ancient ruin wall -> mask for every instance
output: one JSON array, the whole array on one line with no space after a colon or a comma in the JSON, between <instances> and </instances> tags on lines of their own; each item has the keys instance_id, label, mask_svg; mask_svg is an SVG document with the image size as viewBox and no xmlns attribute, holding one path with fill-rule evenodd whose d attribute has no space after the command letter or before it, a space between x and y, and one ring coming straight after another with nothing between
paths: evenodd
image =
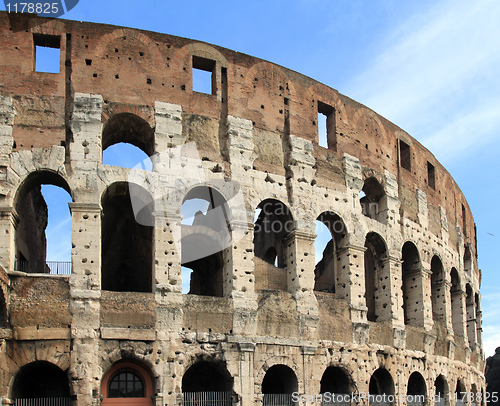
<instances>
[{"instance_id":1,"label":"ancient ruin wall","mask_svg":"<svg viewBox=\"0 0 500 406\"><path fill-rule=\"evenodd\" d=\"M484 390L479 293L480 282L474 221L467 202L456 183L429 151L401 129L368 108L303 75L263 60L202 42L128 28L0 13L0 110L1 222L0 261L9 276L3 299L8 315L0 346L1 396L12 397L11 385L20 368L35 361L48 361L68 372L71 393L77 405L98 404L103 395L101 384L107 372L120 360L139 362L151 373L156 405L177 402L185 372L201 360L224 366L243 406L261 402L264 376L273 365L286 365L295 373L300 393L319 393L323 372L331 366L343 369L354 391L368 393L370 379L380 367L391 373L396 393L407 394L410 375L416 371L424 378L427 396L433 396L437 378L442 375L451 394L458 387L480 392ZM152 157L195 142L201 169L232 213L228 230L234 243L210 259L209 267L193 263L200 270L192 289L211 288L202 294L182 295L181 281L182 245L174 233L183 201L197 186L195 179L185 179L185 189L180 191L163 155L156 161L148 182L156 187L151 195L164 197L161 210L153 210L151 231L127 228L125 234L138 234L151 243L127 254L151 265L140 273L147 281L136 292L111 286L118 273L108 282L104 271L121 259L115 252L111 260L105 255L110 215L105 207L117 207L127 194L130 169L102 165L102 150L121 141L131 143ZM29 245L19 225L19 214L27 193L44 182L63 187L71 194L73 274L68 278L15 272L22 246ZM293 231L272 238L255 230L254 215L264 201L283 211L273 220L293 222ZM331 259L314 269L315 220L343 226L332 230ZM60 48L60 73L43 73L35 70L36 44ZM193 67L212 73L211 95L192 91ZM236 216L231 194L215 185L227 179L237 183L243 195L243 216ZM328 148L318 146L318 113L326 116ZM369 203L376 203L376 211L371 213Z\"/></svg>"}]
</instances>

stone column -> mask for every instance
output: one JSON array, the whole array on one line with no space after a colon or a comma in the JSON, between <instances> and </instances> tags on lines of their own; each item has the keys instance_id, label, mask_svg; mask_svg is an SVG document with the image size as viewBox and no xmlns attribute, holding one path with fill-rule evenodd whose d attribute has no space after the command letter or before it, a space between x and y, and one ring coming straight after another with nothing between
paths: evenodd
<instances>
[{"instance_id":1,"label":"stone column","mask_svg":"<svg viewBox=\"0 0 500 406\"><path fill-rule=\"evenodd\" d=\"M73 273L70 280L71 308L71 338L73 342L73 349L71 355L70 377L75 381L74 387L78 405L95 405L98 400L94 395L100 392L100 385L102 374L98 356L99 350L100 324L100 288L101 210L99 204L83 203L69 203L72 217L72 269Z\"/></svg>"},{"instance_id":2,"label":"stone column","mask_svg":"<svg viewBox=\"0 0 500 406\"><path fill-rule=\"evenodd\" d=\"M239 363L239 376L235 378L234 387L235 385L235 392L239 393L240 399L241 399L240 406L254 406L255 402L254 361L255 344L250 342L240 342L238 344L240 352L239 355L240 360Z\"/></svg>"},{"instance_id":3,"label":"stone column","mask_svg":"<svg viewBox=\"0 0 500 406\"><path fill-rule=\"evenodd\" d=\"M0 207L0 264L7 270L15 270L16 246L15 238L17 225L19 222L19 218L16 211L13 207Z\"/></svg>"},{"instance_id":4,"label":"stone column","mask_svg":"<svg viewBox=\"0 0 500 406\"><path fill-rule=\"evenodd\" d=\"M184 144L186 137L182 135L182 106L174 104L156 101L155 102L155 120L156 124L155 129L155 153L160 153L166 149L178 146Z\"/></svg>"},{"instance_id":5,"label":"stone column","mask_svg":"<svg viewBox=\"0 0 500 406\"><path fill-rule=\"evenodd\" d=\"M103 100L102 96L93 94L75 93L71 127L74 141L70 143L70 153L72 165L74 170L96 170L98 163L102 162L102 125L101 121Z\"/></svg>"},{"instance_id":6,"label":"stone column","mask_svg":"<svg viewBox=\"0 0 500 406\"><path fill-rule=\"evenodd\" d=\"M10 165L10 155L12 151L14 140L12 135L14 122L16 112L13 106L13 101L11 97L5 96L0 96L0 167L3 171Z\"/></svg>"},{"instance_id":7,"label":"stone column","mask_svg":"<svg viewBox=\"0 0 500 406\"><path fill-rule=\"evenodd\" d=\"M379 284L379 290L377 291L378 299L376 302L376 307L377 321L392 321L393 325L396 326L404 327L403 300L402 292L401 267L401 259L391 256L387 256L383 261L382 267L380 267L379 278L381 280Z\"/></svg>"},{"instance_id":8,"label":"stone column","mask_svg":"<svg viewBox=\"0 0 500 406\"><path fill-rule=\"evenodd\" d=\"M431 296L432 292L431 285L431 273L430 269L426 269L422 268L421 277L422 300L421 304L422 308L422 324L426 330L431 330L434 324L433 320L432 309L432 300Z\"/></svg>"},{"instance_id":9,"label":"stone column","mask_svg":"<svg viewBox=\"0 0 500 406\"><path fill-rule=\"evenodd\" d=\"M337 280L336 289L337 297L348 301L350 307L351 319L353 323L365 323L367 310L364 294L365 289L364 282L364 257L365 247L349 244L337 250Z\"/></svg>"},{"instance_id":10,"label":"stone column","mask_svg":"<svg viewBox=\"0 0 500 406\"><path fill-rule=\"evenodd\" d=\"M315 338L316 329L319 322L319 311L316 297L314 294L314 254L314 246L315 234L299 231L292 231L287 237L285 243L287 282L288 290L295 298L300 321L300 334L305 340ZM307 253L307 256L303 254Z\"/></svg>"},{"instance_id":11,"label":"stone column","mask_svg":"<svg viewBox=\"0 0 500 406\"><path fill-rule=\"evenodd\" d=\"M257 296L255 292L254 257L253 242L253 234L254 224L249 222L244 222L233 220L230 225L232 240L232 253L230 261L227 265L231 271L228 282L230 294L233 300L233 332L236 334L251 335L256 333L257 301Z\"/></svg>"}]
</instances>

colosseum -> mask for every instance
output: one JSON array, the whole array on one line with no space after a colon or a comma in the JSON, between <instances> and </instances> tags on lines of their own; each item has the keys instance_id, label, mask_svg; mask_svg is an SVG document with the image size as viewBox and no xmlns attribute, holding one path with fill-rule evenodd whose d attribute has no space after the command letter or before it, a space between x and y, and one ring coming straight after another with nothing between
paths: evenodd
<instances>
[{"instance_id":1,"label":"colosseum","mask_svg":"<svg viewBox=\"0 0 500 406\"><path fill-rule=\"evenodd\" d=\"M400 128L363 105L310 78L270 62L199 41L135 29L1 12L0 75L0 396L2 404L55 406L60 405L252 406L301 405L426 405L485 404L484 357L481 340L480 281L475 224L468 203L452 177L426 148ZM45 231L47 212L40 185L55 185L71 195L71 264L60 268L47 262ZM103 151L120 142L137 147L151 158L152 168L103 165ZM36 47L56 49L60 73L41 72L36 65ZM315 258L316 225L329 230L321 261ZM193 73L201 70L208 79L209 91L193 91ZM206 207L187 219L182 209L201 202ZM326 142L320 142L319 123L325 124ZM190 291L183 293L182 276Z\"/></svg>"}]
</instances>

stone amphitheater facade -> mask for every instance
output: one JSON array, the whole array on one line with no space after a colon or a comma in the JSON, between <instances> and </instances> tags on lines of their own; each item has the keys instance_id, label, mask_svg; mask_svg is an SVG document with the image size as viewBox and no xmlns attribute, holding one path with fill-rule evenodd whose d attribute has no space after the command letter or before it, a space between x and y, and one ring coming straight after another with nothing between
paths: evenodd
<instances>
[{"instance_id":1,"label":"stone amphitheater facade","mask_svg":"<svg viewBox=\"0 0 500 406\"><path fill-rule=\"evenodd\" d=\"M182 403L182 392L230 392L230 401L244 406L271 404L265 394L295 392L308 395L330 392L358 394L350 402L368 404L363 394L393 394L392 404L416 403L398 395L423 394L428 405L437 392L452 406L456 391L484 395L484 357L481 341L480 281L474 220L464 195L446 169L415 139L380 115L329 87L284 67L207 43L142 30L1 12L0 75L0 260L1 264L0 393L4 405L32 395L36 381L53 388L37 397L68 396L72 405L130 404L111 395L111 382L126 370L138 379L145 393L132 404L171 405ZM40 184L59 185L71 195L72 274L51 275L46 267L32 273L18 264L45 261L45 213ZM102 165L102 150L121 142L133 144L153 159L152 171ZM37 72L35 46L60 49L60 73ZM183 204L196 198L209 202L208 212L196 214L193 224L181 224ZM314 251L317 220L329 228L332 238L316 266ZM192 70L205 71L211 78L209 93L192 91ZM191 268L190 294L182 294L181 266ZM325 118L327 147L319 146L318 117Z\"/></svg>"}]
</instances>

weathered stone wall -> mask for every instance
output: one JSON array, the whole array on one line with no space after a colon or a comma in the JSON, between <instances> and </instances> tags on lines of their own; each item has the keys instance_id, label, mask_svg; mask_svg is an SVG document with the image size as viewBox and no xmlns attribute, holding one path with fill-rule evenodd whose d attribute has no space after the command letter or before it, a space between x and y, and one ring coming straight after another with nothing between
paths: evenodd
<instances>
[{"instance_id":1,"label":"weathered stone wall","mask_svg":"<svg viewBox=\"0 0 500 406\"><path fill-rule=\"evenodd\" d=\"M317 394L325 368L338 365L348 376L352 391L367 394L371 375L380 367L391 373L396 394L407 394L409 376L416 371L424 378L427 397L433 396L438 375L444 378L451 393L461 384L468 391L485 389L479 301L471 303L469 293L479 298L480 272L477 265L474 221L465 198L451 176L421 144L383 117L330 88L300 74L259 59L196 41L121 27L0 14L0 262L7 272L4 293L9 322L0 331L0 396L9 399L13 381L22 367L36 361L47 361L67 371L74 405L100 405L104 378L109 369L122 360L137 362L149 372L154 390L154 405L177 403L182 391L182 378L190 366L202 360L226 369L242 406L261 404L264 375L274 365L286 365L296 374L300 393ZM16 273L19 198L26 191L43 183L64 187L72 195L72 275L67 277ZM103 228L107 194L128 182L137 182L153 199L152 241L143 247L143 267L147 286L118 292L103 289L103 239L118 237ZM212 264L223 261L217 274L218 297L181 294L182 239L180 210L185 198L205 179L227 204L229 245ZM292 229L280 236L278 268L263 260L264 249L254 247L255 211L265 201L279 202L290 211L275 219L292 222ZM327 266L336 271L330 292L315 291L314 239L316 219L333 219L334 250ZM102 150L118 142L132 143L154 158L153 172L102 165ZM40 35L58 36L61 53L59 74L34 71L34 38ZM212 95L192 91L192 69L201 60L212 72ZM360 190L375 199L366 180L380 186L384 195L376 197L379 213L367 213L360 200ZM328 115L328 149L318 145L318 113ZM365 250L371 250L375 288L365 286ZM203 231L216 242L214 230ZM432 266L438 258L443 272ZM372 301L365 297L367 291L374 292ZM467 251L472 260L463 261ZM237 188L226 186L230 179Z\"/></svg>"}]
</instances>

